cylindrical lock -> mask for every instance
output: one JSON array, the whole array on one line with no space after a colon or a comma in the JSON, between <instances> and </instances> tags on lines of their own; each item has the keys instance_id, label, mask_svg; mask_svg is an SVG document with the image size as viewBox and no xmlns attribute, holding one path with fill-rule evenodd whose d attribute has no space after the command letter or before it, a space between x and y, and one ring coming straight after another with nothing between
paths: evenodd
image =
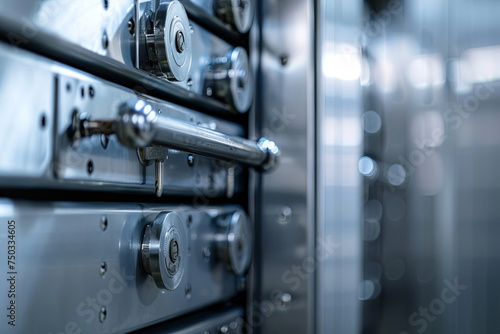
<instances>
[{"instance_id":1,"label":"cylindrical lock","mask_svg":"<svg viewBox=\"0 0 500 334\"><path fill-rule=\"evenodd\" d=\"M240 33L244 33L248 32L253 22L255 8L253 0L214 0L214 10L216 14L220 19L229 24Z\"/></svg>"},{"instance_id":2,"label":"cylindrical lock","mask_svg":"<svg viewBox=\"0 0 500 334\"><path fill-rule=\"evenodd\" d=\"M253 249L253 233L252 226L249 219L242 210L238 210L230 214L220 216L216 218L216 222L218 230L215 239L217 254L219 259L226 263L228 268L236 275L241 275L245 273L249 266L251 261Z\"/></svg>"},{"instance_id":3,"label":"cylindrical lock","mask_svg":"<svg viewBox=\"0 0 500 334\"><path fill-rule=\"evenodd\" d=\"M153 20L153 34L146 34L146 40L149 60L155 65L152 70L154 74L163 76L172 81L184 81L187 77L191 65L192 55L191 35L189 25L189 21L185 10L181 3L177 0L164 2L159 5Z\"/></svg>"},{"instance_id":4,"label":"cylindrical lock","mask_svg":"<svg viewBox=\"0 0 500 334\"><path fill-rule=\"evenodd\" d=\"M237 47L222 56L213 58L208 61L207 70L205 74L205 95L212 96L224 102L231 104L238 112L243 113L249 109L253 98L254 86L253 76L249 64L248 56L245 49L241 47Z\"/></svg>"},{"instance_id":5,"label":"cylindrical lock","mask_svg":"<svg viewBox=\"0 0 500 334\"><path fill-rule=\"evenodd\" d=\"M177 213L173 212L162 212L156 218L153 223L147 225L144 233L141 250L143 269L152 276L157 287L161 289L172 290L176 289L182 280L187 260L187 241L186 232L182 221Z\"/></svg>"}]
</instances>

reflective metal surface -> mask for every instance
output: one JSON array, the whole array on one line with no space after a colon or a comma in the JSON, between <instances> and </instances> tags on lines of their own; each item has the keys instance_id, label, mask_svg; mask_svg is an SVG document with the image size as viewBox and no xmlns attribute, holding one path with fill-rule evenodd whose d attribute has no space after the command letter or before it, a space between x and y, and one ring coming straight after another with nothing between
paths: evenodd
<instances>
[{"instance_id":1,"label":"reflective metal surface","mask_svg":"<svg viewBox=\"0 0 500 334\"><path fill-rule=\"evenodd\" d=\"M281 160L277 167L270 172L262 175L255 192L256 252L254 275L254 294L251 298L251 312L248 317L254 333L313 333L315 325L315 296L314 285L317 265L315 259L316 240L315 233L315 167L314 52L314 7L312 1L262 1L258 13L260 34L256 44L260 65L257 77L256 103L254 113L256 120L254 136L264 136L280 144Z\"/></svg>"},{"instance_id":2,"label":"reflective metal surface","mask_svg":"<svg viewBox=\"0 0 500 334\"><path fill-rule=\"evenodd\" d=\"M218 255L221 260L226 262L228 269L238 275L244 274L247 270L250 264L252 256L254 239L253 230L253 226L245 213L240 210L225 216L220 216L216 218L219 231L214 237L216 244Z\"/></svg>"},{"instance_id":3,"label":"reflective metal surface","mask_svg":"<svg viewBox=\"0 0 500 334\"><path fill-rule=\"evenodd\" d=\"M316 291L316 309L317 333L361 333L362 305L358 299L362 277L362 207L362 189L363 181L357 167L363 148L363 141L361 131L361 111L362 106L360 37L358 32L362 10L361 3L357 1L326 1L319 1L317 21L319 34L317 41L318 45L318 55L316 59L317 101L316 136L317 154L316 175L317 179L316 198L317 221L315 258L317 262Z\"/></svg>"},{"instance_id":4,"label":"reflective metal surface","mask_svg":"<svg viewBox=\"0 0 500 334\"><path fill-rule=\"evenodd\" d=\"M217 16L225 22L229 24L235 29L241 33L247 33L252 25L255 9L254 0L214 0L214 10Z\"/></svg>"},{"instance_id":5,"label":"reflective metal surface","mask_svg":"<svg viewBox=\"0 0 500 334\"><path fill-rule=\"evenodd\" d=\"M451 1L389 2L378 5L369 0L370 20L365 22L370 29L366 34L365 112L372 111L371 120L379 117L380 121L365 123L365 153L379 165L379 175L365 184L365 232L368 227L373 233L366 233L364 275L364 333L494 333L500 330L500 322L496 314L498 287L495 282L498 276L497 185L498 147L498 89L499 82L497 59L499 45L497 12L499 5L496 1Z\"/></svg>"},{"instance_id":6,"label":"reflective metal surface","mask_svg":"<svg viewBox=\"0 0 500 334\"><path fill-rule=\"evenodd\" d=\"M253 166L270 168L274 166L280 154L279 149L275 143L265 138L261 138L257 143L240 137L232 136L186 122L180 121L173 118L160 116L154 111L152 106L143 100L133 99L121 104L118 108L117 115L114 120L103 120L87 119L78 115L73 115L69 137L75 146L81 138L96 135L105 135L116 134L121 143L129 147L136 148L146 147L154 144L211 157L218 158L234 162L239 162Z\"/></svg>"},{"instance_id":7,"label":"reflective metal surface","mask_svg":"<svg viewBox=\"0 0 500 334\"><path fill-rule=\"evenodd\" d=\"M210 96L213 96L221 100L229 103L237 110L242 113L246 112L250 106L252 102L254 94L254 82L253 75L250 68L247 52L242 47L238 47L230 51L225 55L211 59L207 67L207 71L205 77L205 93Z\"/></svg>"},{"instance_id":8,"label":"reflective metal surface","mask_svg":"<svg viewBox=\"0 0 500 334\"><path fill-rule=\"evenodd\" d=\"M145 206L136 204L32 202L1 199L0 204L0 215L2 220L15 222L16 253L9 270L7 262L2 265L2 271L15 279L15 297L8 297L6 293L1 296L2 305L7 305L10 300L15 300L16 327L12 326L5 321L0 322L1 333L58 333L69 329L86 333L123 333L187 313L217 302L227 301L236 296L241 286L237 277L226 269L226 263L204 256L202 250L207 248L215 250L215 244L210 241L218 229L214 219L219 215L226 215L240 208L234 207L209 207L203 210L188 207L170 206ZM164 211L174 211L185 230L186 243L181 245L185 250L185 273L174 291L160 290L151 276L144 271L141 261L141 248L143 231L148 223ZM1 291L8 291L11 283L5 278L0 281ZM7 246L9 233L1 232L0 243ZM43 302L43 312L39 308Z\"/></svg>"},{"instance_id":9,"label":"reflective metal surface","mask_svg":"<svg viewBox=\"0 0 500 334\"><path fill-rule=\"evenodd\" d=\"M243 329L247 328L242 318L244 314L243 309L237 308L232 308L228 310L209 312L205 312L199 315L196 315L170 322L167 324L162 324L139 331L133 333L136 334L153 333L164 334L201 334L216 333L239 334L243 333Z\"/></svg>"},{"instance_id":10,"label":"reflective metal surface","mask_svg":"<svg viewBox=\"0 0 500 334\"><path fill-rule=\"evenodd\" d=\"M153 34L146 36L149 59L157 64L162 74L168 79L174 81L184 81L187 77L191 65L192 55L192 50L191 35L188 18L183 6L179 1L175 1L164 2L159 5L156 11L153 23Z\"/></svg>"},{"instance_id":11,"label":"reflective metal surface","mask_svg":"<svg viewBox=\"0 0 500 334\"><path fill-rule=\"evenodd\" d=\"M20 50L15 54L9 53L8 47L2 46L0 50L3 60L2 64L4 85L2 90L4 106L18 113L9 113L0 136L5 148L6 159L1 159L0 177L2 185L13 187L85 188L106 191L120 188L125 191L154 193L155 181L155 167L141 165L136 149L124 148L113 134L81 139L77 146L72 144L68 136L74 114L109 119L115 116L120 104L138 96L133 92ZM207 194L211 197L227 196L228 164L198 156L194 157L182 152L170 150L163 169L163 192L167 194ZM229 135L243 135L243 129L237 125L153 99L146 99L160 114L221 131ZM241 190L239 177L233 175L232 192ZM8 85L19 81L19 85L30 90L24 95L18 94L16 86ZM27 132L23 136L9 144L14 135ZM20 75L30 68L30 74ZM43 98L36 97L43 93ZM28 184L26 178L32 180Z\"/></svg>"},{"instance_id":12,"label":"reflective metal surface","mask_svg":"<svg viewBox=\"0 0 500 334\"><path fill-rule=\"evenodd\" d=\"M182 280L186 264L188 251L187 246L186 234L183 223L176 212L161 212L152 223L148 224L145 229L141 248L142 264L145 271L152 276L156 284L159 289L174 290L178 287Z\"/></svg>"},{"instance_id":13,"label":"reflective metal surface","mask_svg":"<svg viewBox=\"0 0 500 334\"><path fill-rule=\"evenodd\" d=\"M0 135L0 217L4 222L0 237L3 260L0 299L4 312L0 332L53 333L294 333L441 334L498 333L498 260L499 134L500 39L497 0L397 0L264 0L91 0L0 0L0 101L2 105Z\"/></svg>"},{"instance_id":14,"label":"reflective metal surface","mask_svg":"<svg viewBox=\"0 0 500 334\"><path fill-rule=\"evenodd\" d=\"M136 11L134 0L104 1L100 0L86 1L48 0L39 1L27 0L18 1L2 0L2 7L6 10L0 14L3 24L13 18L23 18L13 22L20 28L15 32L6 27L7 32L6 41L15 47L28 48L34 41L42 47L52 43L51 38L59 39L106 57L99 61L104 62L109 58L133 68L139 68L167 78L151 78L159 84L167 80L180 81L171 84L198 95L203 95L203 87L206 59L225 54L232 47L222 39L195 23L189 23L181 3L177 0L161 4L156 1L137 1L139 7ZM70 56L68 62L78 62L77 55ZM180 40L184 51L180 52ZM174 23L171 31L169 21ZM163 33L168 30L168 34Z\"/></svg>"}]
</instances>

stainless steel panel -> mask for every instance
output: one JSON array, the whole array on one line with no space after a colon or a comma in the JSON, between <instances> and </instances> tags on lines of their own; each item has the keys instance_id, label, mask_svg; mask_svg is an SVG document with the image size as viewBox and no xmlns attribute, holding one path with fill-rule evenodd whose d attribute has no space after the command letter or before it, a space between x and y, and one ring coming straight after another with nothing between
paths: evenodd
<instances>
[{"instance_id":1,"label":"stainless steel panel","mask_svg":"<svg viewBox=\"0 0 500 334\"><path fill-rule=\"evenodd\" d=\"M190 317L172 321L139 331L133 333L135 334L148 333L169 334L201 334L216 333L241 334L245 324L244 323L242 318L244 314L243 309L238 308L234 308L226 311L216 312L207 312L195 315Z\"/></svg>"},{"instance_id":2,"label":"stainless steel panel","mask_svg":"<svg viewBox=\"0 0 500 334\"><path fill-rule=\"evenodd\" d=\"M369 189L370 196L378 197L383 209L380 237L372 249L372 259L378 258L382 288L381 296L365 303L365 331L372 333L494 333L499 331L500 323L495 311L498 304L498 242L497 204L498 192L498 97L499 75L497 58L500 39L496 33L499 25L495 15L499 7L497 1L406 1L398 14L391 15L391 19L367 44L373 62L371 71L372 81L365 94L373 99L368 106L382 115L382 129L378 136L366 136L366 143L380 167L401 164L404 168L391 176L402 179L403 183L397 186L391 180L387 168L381 173L378 182L372 182ZM372 25L378 19L374 14Z\"/></svg>"},{"instance_id":3,"label":"stainless steel panel","mask_svg":"<svg viewBox=\"0 0 500 334\"><path fill-rule=\"evenodd\" d=\"M135 19L135 2L131 0L105 1L101 0L85 1L50 0L39 1L27 0L18 1L4 0L0 3L5 10L0 16L20 18L21 34L9 33L6 39L14 46L22 46L30 43L31 39L39 38L41 32L61 38L98 54L106 56L134 68L138 66L143 69L148 58L145 43L145 16L157 8L154 1L138 1L140 8L139 12L140 20ZM204 89L204 76L207 59L224 55L233 47L195 23L191 22L190 29L192 44L192 64L186 79L181 82L168 82L166 78L157 77L167 85L176 85L199 95L206 95ZM136 33L134 27L139 28L139 46L136 45ZM136 56L139 52L139 60L136 65ZM52 43L48 38L42 43Z\"/></svg>"},{"instance_id":4,"label":"stainless steel panel","mask_svg":"<svg viewBox=\"0 0 500 334\"><path fill-rule=\"evenodd\" d=\"M257 136L264 136L282 144L280 162L276 169L262 176L256 191L255 205L256 237L258 241L255 262L255 293L251 300L252 308L249 318L254 328L254 333L314 333L315 299L314 284L317 271L315 233L316 226L315 207L315 163L314 52L314 7L312 1L269 1L260 3L260 8L257 12L260 32L259 49L261 66L257 75L257 98L259 102L255 110Z\"/></svg>"},{"instance_id":5,"label":"stainless steel panel","mask_svg":"<svg viewBox=\"0 0 500 334\"><path fill-rule=\"evenodd\" d=\"M0 51L2 60L0 64L0 70L2 74L0 78L0 98L2 105L0 128L0 146L2 150L2 156L0 160L0 177L8 175L22 177L41 177L46 174L52 160L52 152L53 142L52 129L55 121L53 110L55 95L52 74L49 70L48 64L41 64L35 59L27 59L23 62L8 61L20 55L16 54L8 54L3 47Z\"/></svg>"},{"instance_id":6,"label":"stainless steel panel","mask_svg":"<svg viewBox=\"0 0 500 334\"><path fill-rule=\"evenodd\" d=\"M316 208L317 212L316 243L317 276L316 281L316 333L361 333L362 305L358 299L360 287L362 283L362 189L363 181L357 170L357 165L362 153L363 145L361 118L362 99L361 80L361 52L359 27L362 8L360 1L326 1L317 2L317 39L318 55L316 59L316 97L317 101L316 124L316 143L317 147L316 164Z\"/></svg>"},{"instance_id":7,"label":"stainless steel panel","mask_svg":"<svg viewBox=\"0 0 500 334\"><path fill-rule=\"evenodd\" d=\"M136 150L124 147L115 136L109 136L108 146L104 148L101 142L103 136L96 136L82 139L76 147L71 143L67 134L67 129L71 126L72 114L74 110L87 114L90 118L101 119L113 119L117 113L121 104L137 97L133 92L116 87L87 76L72 75L68 76L62 75L59 82L59 118L57 134L57 162L55 169L57 178L65 180L74 180L79 181L140 184L142 188L154 189L154 165L144 167L139 163ZM195 156L193 166L188 163L188 153L173 150L169 150L169 155L164 168L164 193L195 193L205 192L221 195L225 195L228 165L200 156ZM156 100L146 99L161 116L168 116L190 123L213 128L231 135L242 135L241 127L198 113ZM81 89L86 90L91 86L96 94L91 98L87 96L81 99ZM93 171L89 175L88 166L92 160Z\"/></svg>"},{"instance_id":8,"label":"stainless steel panel","mask_svg":"<svg viewBox=\"0 0 500 334\"><path fill-rule=\"evenodd\" d=\"M217 260L213 250L209 256L204 249L213 247L212 241L217 229L214 219L219 214L229 212L235 207L212 207L202 210L186 207L162 206L152 207L128 204L61 203L14 201L3 198L0 202L0 216L5 223L0 235L0 243L6 247L9 240L14 258L2 265L3 271L0 287L3 292L1 299L2 305L10 305L14 300L15 308L15 327L4 321L0 324L2 333L34 332L41 333L77 332L86 333L122 333L177 316L234 297L241 287L241 280L227 270L226 264ZM178 213L186 229L188 244L188 259L182 281L175 291L158 290L151 276L145 273L141 263L140 250L144 228L159 212L172 210ZM14 221L15 229L9 229L6 221Z\"/></svg>"},{"instance_id":9,"label":"stainless steel panel","mask_svg":"<svg viewBox=\"0 0 500 334\"><path fill-rule=\"evenodd\" d=\"M144 96L138 97L136 93L43 58L21 50L13 54L7 45L0 44L0 53L2 57L2 86L3 102L7 108L18 112L6 113L6 122L2 125L2 144L7 155L0 161L0 175L2 185L10 187L48 187L80 189L89 186L101 191L120 189L128 191L154 193L154 166L143 167L139 162L136 150L123 147L114 136L95 136L81 140L77 147L70 143L67 131L71 124L71 119L74 109L91 117L114 118L120 104L133 98L144 98L163 115L220 131L232 135L241 136L244 130L235 124ZM233 165L195 155L191 157L188 153L169 150L169 157L166 161L164 173L164 194L189 194L204 197L230 197L241 189L241 176L235 174ZM13 89L12 82L26 90L23 94Z\"/></svg>"}]
</instances>

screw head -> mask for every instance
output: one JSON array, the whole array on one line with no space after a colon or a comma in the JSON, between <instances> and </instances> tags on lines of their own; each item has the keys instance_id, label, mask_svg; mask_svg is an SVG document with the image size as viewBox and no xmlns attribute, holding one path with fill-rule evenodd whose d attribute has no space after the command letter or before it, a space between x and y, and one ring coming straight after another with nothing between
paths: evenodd
<instances>
[{"instance_id":1,"label":"screw head","mask_svg":"<svg viewBox=\"0 0 500 334\"><path fill-rule=\"evenodd\" d=\"M106 318L107 312L105 307L102 307L99 314L99 320L102 324L104 322Z\"/></svg>"},{"instance_id":2,"label":"screw head","mask_svg":"<svg viewBox=\"0 0 500 334\"><path fill-rule=\"evenodd\" d=\"M93 173L94 169L93 161L90 158L87 163L87 172L90 176Z\"/></svg>"},{"instance_id":3,"label":"screw head","mask_svg":"<svg viewBox=\"0 0 500 334\"><path fill-rule=\"evenodd\" d=\"M176 239L172 239L170 243L169 249L169 253L170 259L174 264L178 259L179 255L179 252L178 243Z\"/></svg>"},{"instance_id":4,"label":"screw head","mask_svg":"<svg viewBox=\"0 0 500 334\"><path fill-rule=\"evenodd\" d=\"M102 216L101 221L101 228L103 231L106 230L108 223L107 218L106 216Z\"/></svg>"},{"instance_id":5,"label":"screw head","mask_svg":"<svg viewBox=\"0 0 500 334\"><path fill-rule=\"evenodd\" d=\"M104 32L102 36L102 41L101 39L102 47L103 49L107 49L109 44L109 42L108 37L106 32Z\"/></svg>"},{"instance_id":6,"label":"screw head","mask_svg":"<svg viewBox=\"0 0 500 334\"><path fill-rule=\"evenodd\" d=\"M101 277L105 274L107 270L107 266L106 262L103 261L102 263L101 261L100 268L99 272Z\"/></svg>"},{"instance_id":7,"label":"screw head","mask_svg":"<svg viewBox=\"0 0 500 334\"><path fill-rule=\"evenodd\" d=\"M204 261L209 261L211 256L211 251L209 247L204 247L202 250L203 258L206 260Z\"/></svg>"},{"instance_id":8,"label":"screw head","mask_svg":"<svg viewBox=\"0 0 500 334\"><path fill-rule=\"evenodd\" d=\"M277 220L278 222L279 223L284 225L289 223L291 221L292 215L292 210L289 206L285 206L282 208Z\"/></svg>"},{"instance_id":9,"label":"screw head","mask_svg":"<svg viewBox=\"0 0 500 334\"><path fill-rule=\"evenodd\" d=\"M185 48L185 37L182 31L180 30L176 32L175 41L177 52L181 53L184 52Z\"/></svg>"},{"instance_id":10,"label":"screw head","mask_svg":"<svg viewBox=\"0 0 500 334\"><path fill-rule=\"evenodd\" d=\"M191 284L187 284L185 288L185 295L187 299L190 299L192 296L192 289Z\"/></svg>"},{"instance_id":11,"label":"screw head","mask_svg":"<svg viewBox=\"0 0 500 334\"><path fill-rule=\"evenodd\" d=\"M106 149L108 145L109 141L109 136L104 134L102 134L100 138L101 144L104 149Z\"/></svg>"},{"instance_id":12,"label":"screw head","mask_svg":"<svg viewBox=\"0 0 500 334\"><path fill-rule=\"evenodd\" d=\"M286 55L282 55L281 57L280 55L280 61L282 65L283 66L287 65L288 61L288 57Z\"/></svg>"},{"instance_id":13,"label":"screw head","mask_svg":"<svg viewBox=\"0 0 500 334\"><path fill-rule=\"evenodd\" d=\"M291 304L292 300L292 296L288 293L283 293L282 297L281 295L279 302L280 301L282 307L287 307Z\"/></svg>"},{"instance_id":14,"label":"screw head","mask_svg":"<svg viewBox=\"0 0 500 334\"><path fill-rule=\"evenodd\" d=\"M193 166L194 163L194 159L193 155L189 154L187 160L189 166Z\"/></svg>"}]
</instances>

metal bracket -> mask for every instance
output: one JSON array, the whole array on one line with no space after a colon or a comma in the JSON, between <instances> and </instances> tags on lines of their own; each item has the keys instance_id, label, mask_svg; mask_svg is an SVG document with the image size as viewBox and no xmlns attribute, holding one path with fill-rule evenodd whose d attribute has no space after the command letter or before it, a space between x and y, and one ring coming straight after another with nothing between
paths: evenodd
<instances>
[{"instance_id":1,"label":"metal bracket","mask_svg":"<svg viewBox=\"0 0 500 334\"><path fill-rule=\"evenodd\" d=\"M155 162L155 193L157 197L161 197L163 190L163 172L164 162L168 157L168 148L161 146L149 146L151 147L137 148L137 155L140 163L144 166L148 166Z\"/></svg>"}]
</instances>

